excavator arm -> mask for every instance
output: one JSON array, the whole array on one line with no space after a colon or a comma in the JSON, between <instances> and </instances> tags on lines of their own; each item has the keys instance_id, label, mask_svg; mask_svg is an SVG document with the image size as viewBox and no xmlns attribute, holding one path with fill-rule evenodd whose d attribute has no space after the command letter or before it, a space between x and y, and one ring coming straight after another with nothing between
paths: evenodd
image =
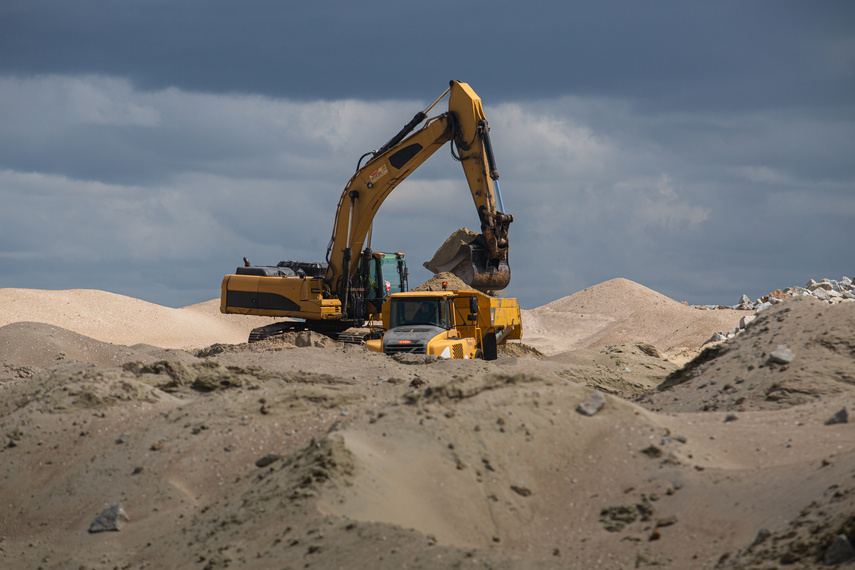
<instances>
[{"instance_id":1,"label":"excavator arm","mask_svg":"<svg viewBox=\"0 0 855 570\"><path fill-rule=\"evenodd\" d=\"M481 222L481 233L464 254L472 272L468 280L473 287L485 290L499 290L506 287L510 279L508 260L508 227L514 217L504 213L498 182L498 174L489 137L489 127L479 98L466 82L451 81L448 89L424 111L417 113L411 122L380 149L363 156L372 156L364 166L359 166L342 193L337 209L333 232L327 252L328 267L324 279L327 289L346 304L352 279L358 269L352 252L361 252L369 234L372 222L382 203L397 186L448 141L452 141L452 155L461 162ZM431 119L426 114L449 93L449 110ZM412 132L421 122L425 123L418 131Z\"/></svg>"}]
</instances>

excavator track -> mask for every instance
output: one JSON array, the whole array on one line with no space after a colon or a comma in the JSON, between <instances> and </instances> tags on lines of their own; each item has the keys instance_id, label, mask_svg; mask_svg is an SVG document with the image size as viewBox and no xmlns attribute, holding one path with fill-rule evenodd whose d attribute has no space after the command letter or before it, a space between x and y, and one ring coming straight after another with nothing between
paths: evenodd
<instances>
[{"instance_id":1,"label":"excavator track","mask_svg":"<svg viewBox=\"0 0 855 570\"><path fill-rule=\"evenodd\" d=\"M366 327L352 327L338 334L336 340L348 344L364 345L367 340L372 339L382 338L382 331Z\"/></svg>"},{"instance_id":2,"label":"excavator track","mask_svg":"<svg viewBox=\"0 0 855 570\"><path fill-rule=\"evenodd\" d=\"M370 338L379 338L383 332L367 327L347 327L345 323L327 324L299 321L282 321L254 329L250 332L248 342L252 343L278 337L290 332L298 332L310 330L347 344L363 345Z\"/></svg>"},{"instance_id":3,"label":"excavator track","mask_svg":"<svg viewBox=\"0 0 855 570\"><path fill-rule=\"evenodd\" d=\"M297 321L283 321L260 327L254 329L250 332L248 340L249 343L257 342L280 336L288 332L296 332L308 330L306 323Z\"/></svg>"}]
</instances>

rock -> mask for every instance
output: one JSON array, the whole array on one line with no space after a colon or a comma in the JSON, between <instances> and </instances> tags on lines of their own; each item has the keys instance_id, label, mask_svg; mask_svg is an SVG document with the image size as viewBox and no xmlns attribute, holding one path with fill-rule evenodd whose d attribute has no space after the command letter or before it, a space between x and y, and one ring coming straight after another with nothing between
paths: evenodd
<instances>
[{"instance_id":1,"label":"rock","mask_svg":"<svg viewBox=\"0 0 855 570\"><path fill-rule=\"evenodd\" d=\"M648 538L649 541L655 541L660 539L662 535L661 531L657 526L651 533L649 537Z\"/></svg>"},{"instance_id":2,"label":"rock","mask_svg":"<svg viewBox=\"0 0 855 570\"><path fill-rule=\"evenodd\" d=\"M817 288L812 291L812 295L816 298L820 300L827 301L831 299L829 292L821 288Z\"/></svg>"},{"instance_id":3,"label":"rock","mask_svg":"<svg viewBox=\"0 0 855 570\"><path fill-rule=\"evenodd\" d=\"M817 282L811 279L806 286L807 289L815 293L817 289L821 289L827 291L833 290L834 286L831 280L828 279L824 279L819 282Z\"/></svg>"},{"instance_id":4,"label":"rock","mask_svg":"<svg viewBox=\"0 0 855 570\"><path fill-rule=\"evenodd\" d=\"M653 458L657 458L662 457L663 453L662 449L652 444L646 448L642 449L641 452L649 457Z\"/></svg>"},{"instance_id":5,"label":"rock","mask_svg":"<svg viewBox=\"0 0 855 570\"><path fill-rule=\"evenodd\" d=\"M780 289L777 289L769 294L770 301L774 300L782 300L790 297L791 295L787 293Z\"/></svg>"},{"instance_id":6,"label":"rock","mask_svg":"<svg viewBox=\"0 0 855 570\"><path fill-rule=\"evenodd\" d=\"M102 512L97 516L91 524L88 531L90 533L95 533L107 531L119 531L126 522L129 522L129 518L120 503L116 502L106 506Z\"/></svg>"},{"instance_id":7,"label":"rock","mask_svg":"<svg viewBox=\"0 0 855 570\"><path fill-rule=\"evenodd\" d=\"M803 296L810 296L829 303L834 303L855 300L855 286L850 278L844 276L838 281L826 278L818 282L812 279L803 287L794 286L783 289L778 289L753 302L748 296L743 294L738 304L730 307L717 307L739 310L754 310L756 314L774 305L782 303L789 298ZM754 319L754 316L747 316L740 319L739 329L726 333L717 333L704 344L721 341L743 332L749 322ZM704 309L716 308L709 306L698 306L695 308Z\"/></svg>"},{"instance_id":8,"label":"rock","mask_svg":"<svg viewBox=\"0 0 855 570\"><path fill-rule=\"evenodd\" d=\"M265 467L281 459L283 456L276 454L268 454L256 460L255 465L260 468Z\"/></svg>"},{"instance_id":9,"label":"rock","mask_svg":"<svg viewBox=\"0 0 855 570\"><path fill-rule=\"evenodd\" d=\"M751 546L757 546L765 541L771 536L771 532L765 528L761 528L758 532L756 536L754 541Z\"/></svg>"},{"instance_id":10,"label":"rock","mask_svg":"<svg viewBox=\"0 0 855 570\"><path fill-rule=\"evenodd\" d=\"M830 418L825 422L825 425L831 425L844 423L848 423L848 410L844 407L836 413Z\"/></svg>"},{"instance_id":11,"label":"rock","mask_svg":"<svg viewBox=\"0 0 855 570\"><path fill-rule=\"evenodd\" d=\"M839 534L826 551L823 556L823 564L831 566L845 562L855 557L855 549L848 538L845 534Z\"/></svg>"},{"instance_id":12,"label":"rock","mask_svg":"<svg viewBox=\"0 0 855 570\"><path fill-rule=\"evenodd\" d=\"M719 342L727 339L727 335L724 333L720 331L719 331L715 333L703 344L707 344L715 342Z\"/></svg>"},{"instance_id":13,"label":"rock","mask_svg":"<svg viewBox=\"0 0 855 570\"><path fill-rule=\"evenodd\" d=\"M641 352L649 356L656 358L662 358L662 356L658 349L654 346L650 344L646 343L637 343L636 346Z\"/></svg>"},{"instance_id":14,"label":"rock","mask_svg":"<svg viewBox=\"0 0 855 570\"><path fill-rule=\"evenodd\" d=\"M769 359L770 362L781 364L789 364L795 358L795 354L785 345L778 345L776 350L771 353Z\"/></svg>"},{"instance_id":15,"label":"rock","mask_svg":"<svg viewBox=\"0 0 855 570\"><path fill-rule=\"evenodd\" d=\"M605 403L605 399L602 393L598 391L595 391L584 401L579 404L576 409L577 412L587 416L592 416L601 410Z\"/></svg>"}]
</instances>

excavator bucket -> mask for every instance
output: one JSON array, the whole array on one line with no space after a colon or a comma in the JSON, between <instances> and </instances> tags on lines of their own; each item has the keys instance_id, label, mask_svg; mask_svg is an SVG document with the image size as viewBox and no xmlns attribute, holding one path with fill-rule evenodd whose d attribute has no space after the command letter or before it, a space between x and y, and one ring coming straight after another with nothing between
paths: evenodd
<instances>
[{"instance_id":1,"label":"excavator bucket","mask_svg":"<svg viewBox=\"0 0 855 570\"><path fill-rule=\"evenodd\" d=\"M466 256L452 272L476 289L482 291L496 291L504 289L509 284L511 276L510 268L506 260L495 262L489 259L489 253L488 248L474 244L470 244L462 248L462 253Z\"/></svg>"},{"instance_id":2,"label":"excavator bucket","mask_svg":"<svg viewBox=\"0 0 855 570\"><path fill-rule=\"evenodd\" d=\"M489 249L483 244L482 235L463 228L453 233L436 253L431 261L424 263L425 267L435 273L449 272L455 275L468 285L480 291L496 291L504 289L509 284L511 276L510 268L506 260L499 260L491 259Z\"/></svg>"}]
</instances>

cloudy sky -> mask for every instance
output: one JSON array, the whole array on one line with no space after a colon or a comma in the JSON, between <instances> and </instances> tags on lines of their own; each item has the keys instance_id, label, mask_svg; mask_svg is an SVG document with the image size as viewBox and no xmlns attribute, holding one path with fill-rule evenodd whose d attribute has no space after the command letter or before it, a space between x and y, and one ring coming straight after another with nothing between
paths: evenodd
<instances>
[{"instance_id":1,"label":"cloudy sky","mask_svg":"<svg viewBox=\"0 0 855 570\"><path fill-rule=\"evenodd\" d=\"M450 78L468 82L483 100L493 139L505 208L516 218L511 227L511 286L505 291L530 309L615 277L631 279L681 302L734 305L744 292L754 299L778 288L855 274L855 8L851 1L548 1L465 0L403 1L29 0L0 2L0 287L106 290L176 307L219 297L219 281L246 257L258 265L286 260L323 261L340 193L364 153L379 147L444 90ZM446 146L395 191L375 219L374 249L407 252L414 286L431 276L421 265L454 229L479 227L461 168Z\"/></svg>"}]
</instances>

